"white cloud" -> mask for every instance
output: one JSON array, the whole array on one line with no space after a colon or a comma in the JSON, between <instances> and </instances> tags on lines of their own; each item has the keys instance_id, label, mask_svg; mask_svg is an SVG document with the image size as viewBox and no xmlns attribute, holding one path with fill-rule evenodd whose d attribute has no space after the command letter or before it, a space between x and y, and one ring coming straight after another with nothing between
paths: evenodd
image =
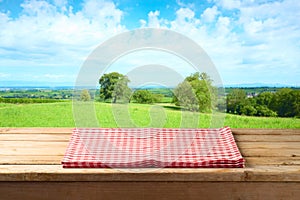
<instances>
[{"instance_id":1,"label":"white cloud","mask_svg":"<svg viewBox=\"0 0 300 200\"><path fill-rule=\"evenodd\" d=\"M294 68L299 68L299 64L296 60L297 54L300 55L299 39L300 31L300 26L299 22L300 14L298 11L300 10L300 5L299 1L291 0L286 0L281 2L273 2L261 4L255 4L251 6L243 7L241 10L241 15L239 22L243 27L245 31L241 36L245 42L245 48L248 52L251 50L255 51L255 52L247 56L252 62L269 64L271 66L278 66L279 70L283 70L284 66L288 66ZM263 46L263 49L259 48Z\"/></svg>"},{"instance_id":2,"label":"white cloud","mask_svg":"<svg viewBox=\"0 0 300 200\"><path fill-rule=\"evenodd\" d=\"M219 14L218 8L215 6L211 7L210 7L206 9L205 10L201 16L202 19L206 22L213 22L218 14Z\"/></svg>"},{"instance_id":3,"label":"white cloud","mask_svg":"<svg viewBox=\"0 0 300 200\"><path fill-rule=\"evenodd\" d=\"M241 1L239 0L214 0L215 3L221 7L225 9L230 9L228 10L233 9L240 8L241 5Z\"/></svg>"},{"instance_id":4,"label":"white cloud","mask_svg":"<svg viewBox=\"0 0 300 200\"><path fill-rule=\"evenodd\" d=\"M54 66L80 66L84 58L98 45L106 39L116 34L125 30L125 27L121 25L121 20L123 12L116 7L114 3L106 1L88 0L84 1L83 9L73 13L71 6L67 8L67 13L57 8L57 6L66 6L66 1L55 1L55 5L45 1L29 0L20 5L23 9L18 18L10 18L7 13L0 13L0 25L5 28L0 29L0 47L4 48L9 58L3 58L0 62L0 66L7 65L13 56L25 65L35 60L37 64L46 64L50 63Z\"/></svg>"},{"instance_id":5,"label":"white cloud","mask_svg":"<svg viewBox=\"0 0 300 200\"><path fill-rule=\"evenodd\" d=\"M61 11L62 12L67 12L68 10L67 8L68 0L52 0L54 5L58 8L57 9ZM71 7L70 9L72 9Z\"/></svg>"},{"instance_id":6,"label":"white cloud","mask_svg":"<svg viewBox=\"0 0 300 200\"><path fill-rule=\"evenodd\" d=\"M140 28L148 27L155 28L166 28L169 22L167 21L169 20L159 18L160 13L161 12L157 10L155 11L150 11L148 14L148 18L147 20L141 19L139 20L140 26Z\"/></svg>"},{"instance_id":7,"label":"white cloud","mask_svg":"<svg viewBox=\"0 0 300 200\"><path fill-rule=\"evenodd\" d=\"M195 16L195 12L189 8L181 8L176 11L176 19L170 22L170 29L173 30L183 33L183 34L192 35L195 33L198 33L199 35L199 28L198 30L200 23L200 19L196 18Z\"/></svg>"},{"instance_id":8,"label":"white cloud","mask_svg":"<svg viewBox=\"0 0 300 200\"><path fill-rule=\"evenodd\" d=\"M146 27L147 23L148 22L142 19L139 20L140 24L141 28L142 28Z\"/></svg>"},{"instance_id":9,"label":"white cloud","mask_svg":"<svg viewBox=\"0 0 300 200\"><path fill-rule=\"evenodd\" d=\"M223 38L227 36L227 35L231 33L231 30L230 25L231 21L230 18L226 17L222 17L222 16L218 18L216 25L216 32L218 37L223 37Z\"/></svg>"},{"instance_id":10,"label":"white cloud","mask_svg":"<svg viewBox=\"0 0 300 200\"><path fill-rule=\"evenodd\" d=\"M177 6L178 4L181 8L185 8L194 9L195 5L194 3L188 3L183 1L177 0L176 0Z\"/></svg>"},{"instance_id":11,"label":"white cloud","mask_svg":"<svg viewBox=\"0 0 300 200\"><path fill-rule=\"evenodd\" d=\"M154 11L150 11L148 14L148 27L157 28L161 27L160 26L160 19L159 21L158 17L160 13L160 12L156 10L157 11L152 12Z\"/></svg>"},{"instance_id":12,"label":"white cloud","mask_svg":"<svg viewBox=\"0 0 300 200\"><path fill-rule=\"evenodd\" d=\"M260 20L256 20L252 18L250 22L245 24L244 23L244 28L246 32L247 33L251 35L253 35L259 32L263 29L263 22Z\"/></svg>"},{"instance_id":13,"label":"white cloud","mask_svg":"<svg viewBox=\"0 0 300 200\"><path fill-rule=\"evenodd\" d=\"M53 0L54 5L56 5L58 7L63 7L67 5L68 1L66 0Z\"/></svg>"},{"instance_id":14,"label":"white cloud","mask_svg":"<svg viewBox=\"0 0 300 200\"><path fill-rule=\"evenodd\" d=\"M86 0L82 11L83 15L93 22L97 23L101 28L104 28L113 29L119 26L123 12L117 8L116 9L116 5L113 2L100 0L102 1L94 0Z\"/></svg>"},{"instance_id":15,"label":"white cloud","mask_svg":"<svg viewBox=\"0 0 300 200\"><path fill-rule=\"evenodd\" d=\"M210 56L227 83L248 82L259 81L264 82L264 80L256 80L260 78L264 77L257 74L263 73L266 80L275 81L273 77L280 77L281 82L288 78L299 85L300 68L298 58L300 54L300 26L299 22L300 16L300 1L294 0L286 0L278 2L261 1L215 0L216 6L205 9L198 19L193 10L185 7L179 8L176 12L176 18L166 23L170 29L180 32L198 42ZM158 17L157 21L160 22L166 20ZM230 11L235 8L238 11ZM227 12L233 12L230 16ZM287 74L288 71L293 74Z\"/></svg>"},{"instance_id":16,"label":"white cloud","mask_svg":"<svg viewBox=\"0 0 300 200\"><path fill-rule=\"evenodd\" d=\"M178 23L183 24L187 22L189 22L194 18L195 14L191 9L187 8L180 8L180 9L176 11L176 17L177 17L176 19Z\"/></svg>"},{"instance_id":17,"label":"white cloud","mask_svg":"<svg viewBox=\"0 0 300 200\"><path fill-rule=\"evenodd\" d=\"M294 0L271 1L263 0L256 1L250 0L210 0L216 3L199 14L196 9L196 4L185 4L181 1L177 1L180 8L175 11L175 19L162 18L163 11L155 10L148 13L148 18L139 20L141 27L168 28L186 35L200 44L213 60L226 82L237 82L254 80L250 72L263 72L267 78L282 77L282 80L291 78L299 84L300 68L299 64L300 46L300 11L300 1ZM22 65L29 67L40 66L49 68L63 66L75 70L68 72L74 74L84 60L97 45L114 35L127 29L122 20L124 16L123 12L112 1L85 0L79 10L75 12L66 0L39 1L35 0L27 0L20 6L24 9L17 18L12 18L9 13L0 12L0 27L5 27L0 29L0 69L5 73L0 74L0 78L10 73L4 72L1 68L14 67ZM59 73L49 71L40 73L40 76L56 77ZM293 75L286 75L289 71Z\"/></svg>"}]
</instances>

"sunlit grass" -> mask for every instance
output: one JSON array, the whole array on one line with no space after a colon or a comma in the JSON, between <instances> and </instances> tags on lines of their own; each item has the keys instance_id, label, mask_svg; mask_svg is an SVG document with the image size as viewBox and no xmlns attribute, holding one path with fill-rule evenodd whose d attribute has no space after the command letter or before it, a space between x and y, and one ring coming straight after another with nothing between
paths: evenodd
<instances>
[{"instance_id":1,"label":"sunlit grass","mask_svg":"<svg viewBox=\"0 0 300 200\"><path fill-rule=\"evenodd\" d=\"M107 103L101 103L97 102L95 105L96 116L100 127L163 127L170 128L191 127L195 128L195 120L199 120L197 127L206 128L210 127L212 116L211 114L185 112L170 104L155 105L135 104L121 105L123 104L114 105ZM0 127L76 127L73 117L72 102L60 102L62 103L40 104L0 104ZM294 118L278 118L254 117L231 115L227 114L225 119L224 126L229 126L233 128L300 128L300 119Z\"/></svg>"}]
</instances>

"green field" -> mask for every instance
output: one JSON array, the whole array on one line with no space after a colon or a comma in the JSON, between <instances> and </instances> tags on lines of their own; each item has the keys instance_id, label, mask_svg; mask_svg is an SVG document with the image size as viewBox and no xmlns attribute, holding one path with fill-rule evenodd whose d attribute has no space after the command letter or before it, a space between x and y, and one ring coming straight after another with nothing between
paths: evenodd
<instances>
[{"instance_id":1,"label":"green field","mask_svg":"<svg viewBox=\"0 0 300 200\"><path fill-rule=\"evenodd\" d=\"M72 102L68 102L31 104L6 104L4 103L0 104L0 127L76 127L73 119ZM170 104L165 104L161 105L165 109L153 109L153 106L143 104L129 104L128 109L132 123L138 127L166 127L170 128L181 127L181 117L186 118L185 114L193 116L193 113L183 112ZM300 119L294 118L278 118L256 117L251 117L226 114L224 126L229 126L233 128L300 128ZM97 102L95 105L95 109L97 114L97 118L101 127L119 127L112 112L112 104L106 103L101 103ZM199 118L199 128L201 127L206 128L210 126L211 115L201 113ZM154 119L160 119L151 121L150 112ZM117 111L115 115L119 115Z\"/></svg>"}]
</instances>

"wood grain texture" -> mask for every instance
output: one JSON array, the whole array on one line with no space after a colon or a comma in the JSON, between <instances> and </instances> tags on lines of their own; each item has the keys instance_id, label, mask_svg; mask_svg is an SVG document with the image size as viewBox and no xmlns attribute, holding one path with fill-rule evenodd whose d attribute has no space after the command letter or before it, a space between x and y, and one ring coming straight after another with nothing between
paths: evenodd
<instances>
[{"instance_id":1,"label":"wood grain texture","mask_svg":"<svg viewBox=\"0 0 300 200\"><path fill-rule=\"evenodd\" d=\"M247 166L258 166L271 165L280 166L278 165L287 166L300 165L300 157L287 157L283 156L283 157L278 156L276 157L244 157L246 160ZM300 167L300 166L296 166L299 167Z\"/></svg>"},{"instance_id":2,"label":"wood grain texture","mask_svg":"<svg viewBox=\"0 0 300 200\"><path fill-rule=\"evenodd\" d=\"M0 133L0 141L46 141L50 142L55 141L63 141L68 142L71 136L71 133L40 133L36 134L28 133L24 133L18 134L14 133L8 134L4 134Z\"/></svg>"},{"instance_id":3,"label":"wood grain texture","mask_svg":"<svg viewBox=\"0 0 300 200\"><path fill-rule=\"evenodd\" d=\"M2 165L0 168L0 181L196 181L204 182L207 181L254 181L293 182L297 181L300 182L300 171L299 166L256 166L244 168L233 168L229 169L221 168L193 168L174 168L152 169L74 169L63 169L61 165Z\"/></svg>"},{"instance_id":4,"label":"wood grain texture","mask_svg":"<svg viewBox=\"0 0 300 200\"><path fill-rule=\"evenodd\" d=\"M300 142L300 135L293 135L289 134L291 135L234 135L235 140L238 142L242 141L247 142L291 142L289 141L296 142Z\"/></svg>"},{"instance_id":5,"label":"wood grain texture","mask_svg":"<svg viewBox=\"0 0 300 200\"><path fill-rule=\"evenodd\" d=\"M233 134L236 135L300 135L300 129L250 129L246 128L244 129L232 129Z\"/></svg>"},{"instance_id":6,"label":"wood grain texture","mask_svg":"<svg viewBox=\"0 0 300 200\"><path fill-rule=\"evenodd\" d=\"M71 133L74 128L50 128L52 127L46 128L46 127L44 128L0 128L0 134L29 134L27 133L34 134L51 134L53 133L58 134L62 134Z\"/></svg>"},{"instance_id":7,"label":"wood grain texture","mask_svg":"<svg viewBox=\"0 0 300 200\"><path fill-rule=\"evenodd\" d=\"M0 158L0 165L54 165L60 165L63 158L63 155L25 155L27 156L21 155L2 155ZM276 166L281 165L285 166L288 165L292 166L295 165L300 165L300 157L284 157L286 156L281 157L277 156L279 157L243 157L246 159L246 163L249 167L258 165L262 166L267 165L272 165Z\"/></svg>"},{"instance_id":8,"label":"wood grain texture","mask_svg":"<svg viewBox=\"0 0 300 200\"><path fill-rule=\"evenodd\" d=\"M198 181L203 182L207 181L250 182L264 181L280 182L284 181L291 182L300 181L300 130L274 129L233 129L234 136L237 140L237 144L242 154L246 160L246 168L242 169L161 169L148 172L150 170L138 169L135 171L126 172L113 169L63 169L60 164L66 149L72 130L72 128L0 128L0 181Z\"/></svg>"},{"instance_id":9,"label":"wood grain texture","mask_svg":"<svg viewBox=\"0 0 300 200\"><path fill-rule=\"evenodd\" d=\"M72 200L83 199L95 200L102 199L109 200L113 199L132 200L136 199L141 200L165 199L184 200L199 200L203 199L208 200L214 199L223 200L239 199L248 200L277 200L281 199L298 200L300 195L300 182L292 183L256 182L251 183L241 182L170 182L167 181L163 182L50 182L0 182L0 198L7 200L29 199L34 200L38 199L49 200L55 199L59 200L72 199Z\"/></svg>"}]
</instances>

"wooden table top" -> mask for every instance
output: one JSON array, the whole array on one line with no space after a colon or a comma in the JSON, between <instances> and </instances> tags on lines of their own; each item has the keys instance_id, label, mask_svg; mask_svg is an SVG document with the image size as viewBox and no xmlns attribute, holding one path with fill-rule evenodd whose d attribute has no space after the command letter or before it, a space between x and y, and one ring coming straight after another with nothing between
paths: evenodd
<instances>
[{"instance_id":1,"label":"wooden table top","mask_svg":"<svg viewBox=\"0 0 300 200\"><path fill-rule=\"evenodd\" d=\"M73 128L0 128L0 181L192 181L213 182L228 181L232 182L241 181L245 181L300 182L300 129L232 129L235 138L238 146L243 156L246 160L246 168L216 169L211 168L207 169L203 168L192 169L188 168L171 168L147 170L143 169L130 170L106 169L63 169L61 163L64 154Z\"/></svg>"}]
</instances>

